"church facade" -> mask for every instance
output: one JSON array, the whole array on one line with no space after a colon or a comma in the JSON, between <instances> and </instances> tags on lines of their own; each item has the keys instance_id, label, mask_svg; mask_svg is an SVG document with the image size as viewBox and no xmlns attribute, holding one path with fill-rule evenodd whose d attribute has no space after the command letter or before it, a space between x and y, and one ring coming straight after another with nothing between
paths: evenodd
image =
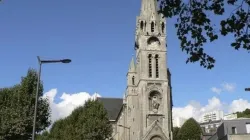
<instances>
[{"instance_id":1,"label":"church facade","mask_svg":"<svg viewBox=\"0 0 250 140\"><path fill-rule=\"evenodd\" d=\"M112 139L117 140L172 140L172 104L171 75L167 65L167 55L166 32L166 19L156 11L158 10L156 0L142 0L140 14L136 19L135 50L136 58L132 58L127 75L127 88L123 98L97 98L101 101L108 112L109 119L113 126L113 132Z\"/></svg>"}]
</instances>

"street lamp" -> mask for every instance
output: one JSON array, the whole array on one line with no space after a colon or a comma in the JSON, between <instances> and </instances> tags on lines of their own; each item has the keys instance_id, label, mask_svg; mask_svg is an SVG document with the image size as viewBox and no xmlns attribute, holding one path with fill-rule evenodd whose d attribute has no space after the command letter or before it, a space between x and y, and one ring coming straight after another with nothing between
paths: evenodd
<instances>
[{"instance_id":1,"label":"street lamp","mask_svg":"<svg viewBox=\"0 0 250 140\"><path fill-rule=\"evenodd\" d=\"M245 91L250 91L250 88L245 88Z\"/></svg>"},{"instance_id":2,"label":"street lamp","mask_svg":"<svg viewBox=\"0 0 250 140\"><path fill-rule=\"evenodd\" d=\"M129 140L130 140L130 127L124 126L119 124L118 126L125 128L129 130Z\"/></svg>"},{"instance_id":3,"label":"street lamp","mask_svg":"<svg viewBox=\"0 0 250 140\"><path fill-rule=\"evenodd\" d=\"M37 56L38 61L39 65L39 70L38 77L37 86L36 93L35 106L34 117L33 124L32 139L33 140L35 139L35 133L36 123L37 109L38 95L40 84L41 68L42 64L51 63L69 63L72 61L69 59L53 60L41 60L39 56Z\"/></svg>"}]
</instances>

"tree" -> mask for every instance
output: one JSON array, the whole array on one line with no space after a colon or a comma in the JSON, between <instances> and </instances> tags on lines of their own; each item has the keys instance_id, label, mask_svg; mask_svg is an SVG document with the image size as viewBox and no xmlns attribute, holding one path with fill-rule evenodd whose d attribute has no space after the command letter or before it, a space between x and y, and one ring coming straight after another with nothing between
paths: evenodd
<instances>
[{"instance_id":1,"label":"tree","mask_svg":"<svg viewBox=\"0 0 250 140\"><path fill-rule=\"evenodd\" d=\"M49 138L49 132L47 131L45 131L41 134L37 134L36 136L36 140L48 140Z\"/></svg>"},{"instance_id":2,"label":"tree","mask_svg":"<svg viewBox=\"0 0 250 140\"><path fill-rule=\"evenodd\" d=\"M71 114L67 117L63 119L61 119L55 122L52 126L49 136L49 140L67 140L71 139L78 140L104 140L107 138L111 137L112 131L112 126L109 121L106 110L101 103L97 100L88 100L85 104L84 106L77 107L77 108L73 110Z\"/></svg>"},{"instance_id":3,"label":"tree","mask_svg":"<svg viewBox=\"0 0 250 140\"><path fill-rule=\"evenodd\" d=\"M66 140L65 137L67 134L67 129L64 127L68 125L66 122L66 119L60 119L55 122L53 124L51 128L50 133L48 137L50 138L48 139L62 140ZM75 130L70 130L73 131Z\"/></svg>"},{"instance_id":4,"label":"tree","mask_svg":"<svg viewBox=\"0 0 250 140\"><path fill-rule=\"evenodd\" d=\"M37 81L37 74L35 70L29 69L26 76L21 78L21 83L9 88L5 88L0 91L0 109L1 107L0 114L0 138L4 140L7 139L11 139L26 140L32 137L33 119L34 113L35 97ZM50 124L50 111L49 104L47 99L42 98L43 88L42 82L39 91L39 99L38 103L36 133L46 129Z\"/></svg>"},{"instance_id":5,"label":"tree","mask_svg":"<svg viewBox=\"0 0 250 140\"><path fill-rule=\"evenodd\" d=\"M190 140L200 140L201 138L202 133L202 129L201 128L197 122L197 121L192 118L191 118L187 120L182 126L179 131L177 136L178 140L185 140L189 139Z\"/></svg>"},{"instance_id":6,"label":"tree","mask_svg":"<svg viewBox=\"0 0 250 140\"><path fill-rule=\"evenodd\" d=\"M82 120L81 121L85 124L83 125L87 127L84 128L84 135L85 139L90 140L104 140L107 138L111 137L112 131L112 127L109 121L107 114L107 112L102 104L98 101L97 100L93 101L89 100L90 101L87 101L84 107L85 109L82 116Z\"/></svg>"},{"instance_id":7,"label":"tree","mask_svg":"<svg viewBox=\"0 0 250 140\"><path fill-rule=\"evenodd\" d=\"M178 140L177 136L180 129L179 127L174 127L173 130L173 140Z\"/></svg>"},{"instance_id":8,"label":"tree","mask_svg":"<svg viewBox=\"0 0 250 140\"><path fill-rule=\"evenodd\" d=\"M233 35L235 39L230 45L237 50L241 48L245 49L249 51L250 49L249 42L250 44L250 36L248 31L250 19L250 9L249 11L250 1L248 0L190 0L186 1L182 0L156 0L159 1L160 8L159 13L168 18L177 17L177 20L175 26L177 29L177 35L181 43L181 47L182 51L186 51L189 56L186 62L200 62L200 65L205 68L210 69L214 67L215 59L204 51L203 45L209 41L212 42L216 40L220 37L229 35ZM230 9L232 6L234 9L229 16L224 17L221 15L225 15L225 9ZM218 31L216 28L216 20L215 16L220 16L220 25ZM208 15L215 15L212 17Z\"/></svg>"},{"instance_id":9,"label":"tree","mask_svg":"<svg viewBox=\"0 0 250 140\"><path fill-rule=\"evenodd\" d=\"M240 118L250 118L250 109L247 108L247 109L241 112L235 112L237 113L237 117Z\"/></svg>"}]
</instances>

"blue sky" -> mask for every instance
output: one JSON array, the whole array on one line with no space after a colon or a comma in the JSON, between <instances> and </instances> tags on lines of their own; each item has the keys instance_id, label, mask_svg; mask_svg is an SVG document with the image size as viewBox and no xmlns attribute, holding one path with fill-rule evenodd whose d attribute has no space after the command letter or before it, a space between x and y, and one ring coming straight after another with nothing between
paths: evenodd
<instances>
[{"instance_id":1,"label":"blue sky","mask_svg":"<svg viewBox=\"0 0 250 140\"><path fill-rule=\"evenodd\" d=\"M122 97L126 87L126 75L131 57L134 53L134 38L136 21L136 17L139 13L140 7L140 0L100 0L96 1L84 0L41 0L37 1L31 0L16 0L14 1L4 0L0 5L0 61L1 65L0 78L0 87L6 87L14 85L20 81L21 76L24 76L29 68L38 68L36 56L40 56L45 59L53 59L68 58L72 59L72 63L68 64L48 64L43 66L42 78L46 92L55 87L58 91L56 98L56 102L60 102L59 98L64 92L71 94L81 92L87 92L92 94L97 91L101 96L116 97ZM214 43L208 44L205 47L208 52L217 59L215 68L211 70L207 70L199 66L199 64L186 64L185 62L187 57L185 53L181 51L174 26L174 20L170 18L167 22L168 64L172 74L172 82L174 106L180 107L185 105L194 100L205 106L210 98L214 97L218 98L223 102L229 103L240 98L250 100L249 92L244 91L244 87L250 87L250 54L243 50L237 51L230 47L231 37L222 38ZM222 83L234 84L234 88L233 92L225 91L218 95L210 90L213 87L221 88Z\"/></svg>"}]
</instances>

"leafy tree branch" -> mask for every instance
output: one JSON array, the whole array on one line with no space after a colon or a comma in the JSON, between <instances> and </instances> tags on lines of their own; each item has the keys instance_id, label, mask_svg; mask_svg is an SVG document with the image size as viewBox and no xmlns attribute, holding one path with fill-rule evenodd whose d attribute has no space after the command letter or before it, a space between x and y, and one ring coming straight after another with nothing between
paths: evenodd
<instances>
[{"instance_id":1,"label":"leafy tree branch","mask_svg":"<svg viewBox=\"0 0 250 140\"><path fill-rule=\"evenodd\" d=\"M231 46L238 50L240 47L249 51L250 49L249 42L250 44L250 37L248 32L249 24L249 12L250 0L215 0L217 1L209 0L190 0L186 1L178 0L158 0L160 5L159 13L168 18L177 17L177 20L175 26L177 30L177 35L180 42L181 49L187 53L188 57L186 63L191 62L200 62L201 66L208 69L212 69L215 63L215 59L204 51L204 45L209 42L212 42L219 39L219 38L230 34L234 36L235 40L231 42ZM229 17L225 19L221 19L220 26L218 32L216 29L216 25L213 25L214 18L209 16L209 14L213 14L215 16L221 16L225 14L225 10L230 6L236 6ZM236 4L239 3L239 5Z\"/></svg>"}]
</instances>

